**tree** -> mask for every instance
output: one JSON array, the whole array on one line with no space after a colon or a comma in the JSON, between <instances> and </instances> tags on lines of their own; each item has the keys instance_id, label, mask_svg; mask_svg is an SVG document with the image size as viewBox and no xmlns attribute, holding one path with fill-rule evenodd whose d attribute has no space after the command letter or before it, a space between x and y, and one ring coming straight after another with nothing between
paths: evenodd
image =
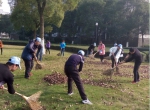
<instances>
[{"instance_id":1,"label":"tree","mask_svg":"<svg viewBox=\"0 0 150 110\"><path fill-rule=\"evenodd\" d=\"M12 24L10 20L10 16L8 15L0 15L0 32L10 33L8 34L10 34L13 29Z\"/></svg>"}]
</instances>

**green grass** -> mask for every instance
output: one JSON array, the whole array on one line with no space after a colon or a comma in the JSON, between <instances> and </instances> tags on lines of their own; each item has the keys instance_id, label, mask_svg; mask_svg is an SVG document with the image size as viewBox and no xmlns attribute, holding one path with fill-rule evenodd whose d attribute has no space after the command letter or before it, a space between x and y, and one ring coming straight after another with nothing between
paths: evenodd
<instances>
[{"instance_id":1,"label":"green grass","mask_svg":"<svg viewBox=\"0 0 150 110\"><path fill-rule=\"evenodd\" d=\"M75 85L73 87L74 93L71 97L67 95L67 84L62 84L50 85L43 80L44 76L48 74L52 74L54 71L59 72L64 75L63 68L64 68L64 64L67 59L72 53L65 52L65 57L60 57L55 55L60 51L51 50L51 55L47 54L43 56L43 61L41 62L45 65L43 70L35 70L34 67L32 71L33 75L30 80L24 79L24 65L23 60L21 63L22 69L14 72L14 86L17 92L29 96L39 91L43 91L39 99L39 100L44 107L48 110L149 110L149 84L148 67L148 63L142 63L140 70L141 81L135 85L131 83L133 75L132 70L133 72L133 63L127 63L120 66L120 71L123 75L114 75L112 80L108 80L107 77L102 75L102 71L111 68L110 64L100 64L98 59L93 60L91 59L85 58L85 62L83 70L80 74L82 79L88 79L96 83L100 82L105 84L105 86L101 86L88 84L84 84L84 88L89 100L94 104L92 105L85 105L81 103L81 99L79 95L78 91ZM4 90L0 90L0 110L29 110L29 107L23 99L17 95L12 95L8 93L8 92ZM5 45L3 55L0 55L0 63L4 63L12 56L21 56L22 50L24 46L15 46ZM110 61L107 62L110 63Z\"/></svg>"}]
</instances>

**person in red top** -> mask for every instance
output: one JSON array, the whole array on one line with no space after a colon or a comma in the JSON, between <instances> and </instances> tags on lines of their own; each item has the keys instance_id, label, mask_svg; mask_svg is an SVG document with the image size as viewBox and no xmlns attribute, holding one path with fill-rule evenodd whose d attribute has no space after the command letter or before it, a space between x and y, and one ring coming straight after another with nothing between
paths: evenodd
<instances>
[{"instance_id":1,"label":"person in red top","mask_svg":"<svg viewBox=\"0 0 150 110\"><path fill-rule=\"evenodd\" d=\"M0 44L1 54L2 56L3 50L3 44L2 40L0 40Z\"/></svg>"},{"instance_id":2,"label":"person in red top","mask_svg":"<svg viewBox=\"0 0 150 110\"><path fill-rule=\"evenodd\" d=\"M105 53L105 45L101 42L103 41L100 41L98 47L97 52L99 52L101 62L103 62L104 57Z\"/></svg>"}]
</instances>

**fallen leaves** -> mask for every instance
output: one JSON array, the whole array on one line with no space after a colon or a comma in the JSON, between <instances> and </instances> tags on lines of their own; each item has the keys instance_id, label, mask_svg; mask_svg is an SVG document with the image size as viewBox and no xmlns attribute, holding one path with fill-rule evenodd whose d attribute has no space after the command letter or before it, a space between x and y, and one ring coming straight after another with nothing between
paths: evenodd
<instances>
[{"instance_id":1,"label":"fallen leaves","mask_svg":"<svg viewBox=\"0 0 150 110\"><path fill-rule=\"evenodd\" d=\"M65 83L67 79L65 75L63 75L60 73L55 71L55 72L49 75L46 75L44 78L45 81L49 83L50 86L54 84L61 84Z\"/></svg>"}]
</instances>

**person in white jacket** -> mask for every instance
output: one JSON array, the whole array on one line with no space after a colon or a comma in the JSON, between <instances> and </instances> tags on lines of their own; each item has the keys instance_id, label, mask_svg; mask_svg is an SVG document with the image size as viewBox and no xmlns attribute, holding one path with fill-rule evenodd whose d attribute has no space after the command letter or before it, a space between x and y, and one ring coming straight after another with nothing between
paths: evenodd
<instances>
[{"instance_id":1,"label":"person in white jacket","mask_svg":"<svg viewBox=\"0 0 150 110\"><path fill-rule=\"evenodd\" d=\"M114 65L117 66L117 63L120 57L121 51L122 53L122 44L119 44L118 46L110 48L110 52L109 56L111 57L112 64L112 68L114 68Z\"/></svg>"}]
</instances>

